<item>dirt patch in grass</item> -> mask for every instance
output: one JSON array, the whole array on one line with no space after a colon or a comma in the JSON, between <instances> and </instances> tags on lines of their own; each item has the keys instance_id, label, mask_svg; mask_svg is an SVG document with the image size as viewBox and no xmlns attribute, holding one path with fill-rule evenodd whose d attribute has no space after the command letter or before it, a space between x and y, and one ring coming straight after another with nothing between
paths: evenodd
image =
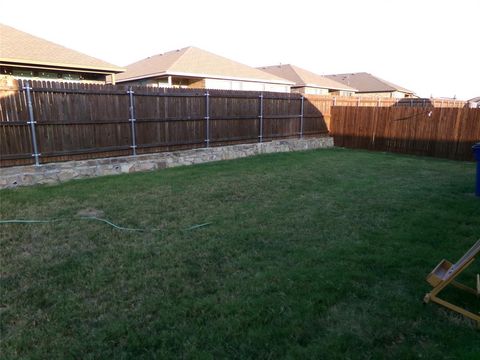
<instances>
[{"instance_id":1,"label":"dirt patch in grass","mask_svg":"<svg viewBox=\"0 0 480 360\"><path fill-rule=\"evenodd\" d=\"M91 207L89 207L78 211L76 214L77 216L82 217L88 217L103 218L104 216L104 211Z\"/></svg>"}]
</instances>

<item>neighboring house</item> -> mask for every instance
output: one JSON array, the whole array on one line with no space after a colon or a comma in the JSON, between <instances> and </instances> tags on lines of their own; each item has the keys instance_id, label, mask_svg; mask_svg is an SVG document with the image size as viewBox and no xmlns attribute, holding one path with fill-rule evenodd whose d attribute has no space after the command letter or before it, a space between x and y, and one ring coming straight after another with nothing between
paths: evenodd
<instances>
[{"instance_id":1,"label":"neighboring house","mask_svg":"<svg viewBox=\"0 0 480 360\"><path fill-rule=\"evenodd\" d=\"M276 65L257 68L263 71L294 82L292 88L292 92L296 92L306 94L329 95L352 96L357 90L354 88L349 86L328 78L290 64L284 65Z\"/></svg>"},{"instance_id":2,"label":"neighboring house","mask_svg":"<svg viewBox=\"0 0 480 360\"><path fill-rule=\"evenodd\" d=\"M226 58L195 47L187 47L180 49L149 57L127 66L127 70L117 76L117 83L158 87L206 88L215 89L242 90L284 92L290 92L290 88L293 82L287 80Z\"/></svg>"},{"instance_id":3,"label":"neighboring house","mask_svg":"<svg viewBox=\"0 0 480 360\"><path fill-rule=\"evenodd\" d=\"M105 84L106 76L112 74L114 80L115 74L126 70L122 68L51 42L0 23L0 76L5 79L25 79L59 81L67 81Z\"/></svg>"},{"instance_id":4,"label":"neighboring house","mask_svg":"<svg viewBox=\"0 0 480 360\"><path fill-rule=\"evenodd\" d=\"M357 96L368 96L381 97L394 98L417 97L414 92L384 80L365 72L358 73L352 73L342 74L326 75L326 77L333 80L358 89L356 93Z\"/></svg>"},{"instance_id":5,"label":"neighboring house","mask_svg":"<svg viewBox=\"0 0 480 360\"><path fill-rule=\"evenodd\" d=\"M473 108L480 108L480 96L471 99L467 101L468 107Z\"/></svg>"}]
</instances>

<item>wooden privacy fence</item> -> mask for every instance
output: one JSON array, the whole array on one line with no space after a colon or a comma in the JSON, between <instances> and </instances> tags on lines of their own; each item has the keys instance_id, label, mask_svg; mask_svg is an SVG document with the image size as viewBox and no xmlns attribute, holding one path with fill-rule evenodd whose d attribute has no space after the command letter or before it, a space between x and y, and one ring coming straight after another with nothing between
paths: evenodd
<instances>
[{"instance_id":1,"label":"wooden privacy fence","mask_svg":"<svg viewBox=\"0 0 480 360\"><path fill-rule=\"evenodd\" d=\"M133 87L35 81L31 82L18 81L17 86L0 88L0 165L5 166L66 160L128 155L188 148L204 147L244 142L260 142L281 138L311 136L329 133L322 114L300 94L245 92L216 90Z\"/></svg>"},{"instance_id":2,"label":"wooden privacy fence","mask_svg":"<svg viewBox=\"0 0 480 360\"><path fill-rule=\"evenodd\" d=\"M270 140L280 138L312 136L328 133L329 129L333 130L337 145L406 152L464 159L471 159L467 148L472 141L465 138L471 135L479 140L478 133L468 130L470 116L457 116L454 110L442 107L465 107L465 101L430 99L401 99L327 96L196 89L182 89L96 85L42 81L25 82L19 81L12 86L0 85L0 166L6 166L138 154L153 152ZM423 117L419 115L388 126L388 119L401 117L412 111L421 114L428 110L434 111L427 125L421 125ZM446 150L445 139L455 135L455 149ZM350 111L342 113L339 107L348 107ZM450 133L452 126L457 135ZM388 128L391 133L383 134Z\"/></svg>"},{"instance_id":3,"label":"wooden privacy fence","mask_svg":"<svg viewBox=\"0 0 480 360\"><path fill-rule=\"evenodd\" d=\"M331 109L335 106L364 107L420 107L424 108L429 107L441 108L448 107L462 108L466 106L466 102L461 100L447 99L423 98L405 98L401 99L378 97L352 96L339 96L305 95L306 100L322 114L329 129L330 129L331 113Z\"/></svg>"},{"instance_id":4,"label":"wooden privacy fence","mask_svg":"<svg viewBox=\"0 0 480 360\"><path fill-rule=\"evenodd\" d=\"M480 109L462 108L410 107L367 107L333 106L331 114L331 123L330 131L334 138L335 146L395 152L463 160L473 160L472 145L480 140Z\"/></svg>"}]
</instances>

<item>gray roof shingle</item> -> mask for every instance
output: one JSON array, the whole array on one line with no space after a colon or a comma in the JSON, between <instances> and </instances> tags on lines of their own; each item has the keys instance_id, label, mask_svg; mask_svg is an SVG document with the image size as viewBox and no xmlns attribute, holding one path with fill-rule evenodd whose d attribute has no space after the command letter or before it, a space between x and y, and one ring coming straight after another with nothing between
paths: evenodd
<instances>
[{"instance_id":1,"label":"gray roof shingle","mask_svg":"<svg viewBox=\"0 0 480 360\"><path fill-rule=\"evenodd\" d=\"M296 87L313 87L327 89L339 90L356 91L355 88L336 81L290 64L283 65L276 65L257 68L263 71L267 72L294 82Z\"/></svg>"},{"instance_id":2,"label":"gray roof shingle","mask_svg":"<svg viewBox=\"0 0 480 360\"><path fill-rule=\"evenodd\" d=\"M366 92L390 92L397 91L406 93L411 94L415 93L412 91L387 81L365 72L360 72L358 73L350 73L340 74L326 75L327 78L331 79L336 81L353 87L357 89L359 93Z\"/></svg>"},{"instance_id":3,"label":"gray roof shingle","mask_svg":"<svg viewBox=\"0 0 480 360\"><path fill-rule=\"evenodd\" d=\"M276 76L226 58L195 47L188 47L152 56L129 65L124 73L117 75L117 82L128 81L154 77L170 75L239 80L266 82L284 84L292 84L292 82Z\"/></svg>"}]
</instances>

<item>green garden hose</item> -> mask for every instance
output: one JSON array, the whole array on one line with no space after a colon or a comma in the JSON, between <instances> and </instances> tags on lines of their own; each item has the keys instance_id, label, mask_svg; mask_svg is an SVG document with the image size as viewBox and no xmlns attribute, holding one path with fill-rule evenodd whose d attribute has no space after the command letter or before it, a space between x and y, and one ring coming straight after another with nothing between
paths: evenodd
<instances>
[{"instance_id":1,"label":"green garden hose","mask_svg":"<svg viewBox=\"0 0 480 360\"><path fill-rule=\"evenodd\" d=\"M113 223L108 220L91 216L92 217L81 217L60 219L40 220L28 220L18 219L4 220L0 220L0 224L26 224L47 223L51 223L72 220L90 220L99 221L107 224L119 230L126 231L146 232L153 231L161 231L161 229L153 229L131 228L125 227L117 225ZM198 224L189 227L182 229L186 231L192 230L212 224L210 223L202 223L204 224Z\"/></svg>"}]
</instances>

